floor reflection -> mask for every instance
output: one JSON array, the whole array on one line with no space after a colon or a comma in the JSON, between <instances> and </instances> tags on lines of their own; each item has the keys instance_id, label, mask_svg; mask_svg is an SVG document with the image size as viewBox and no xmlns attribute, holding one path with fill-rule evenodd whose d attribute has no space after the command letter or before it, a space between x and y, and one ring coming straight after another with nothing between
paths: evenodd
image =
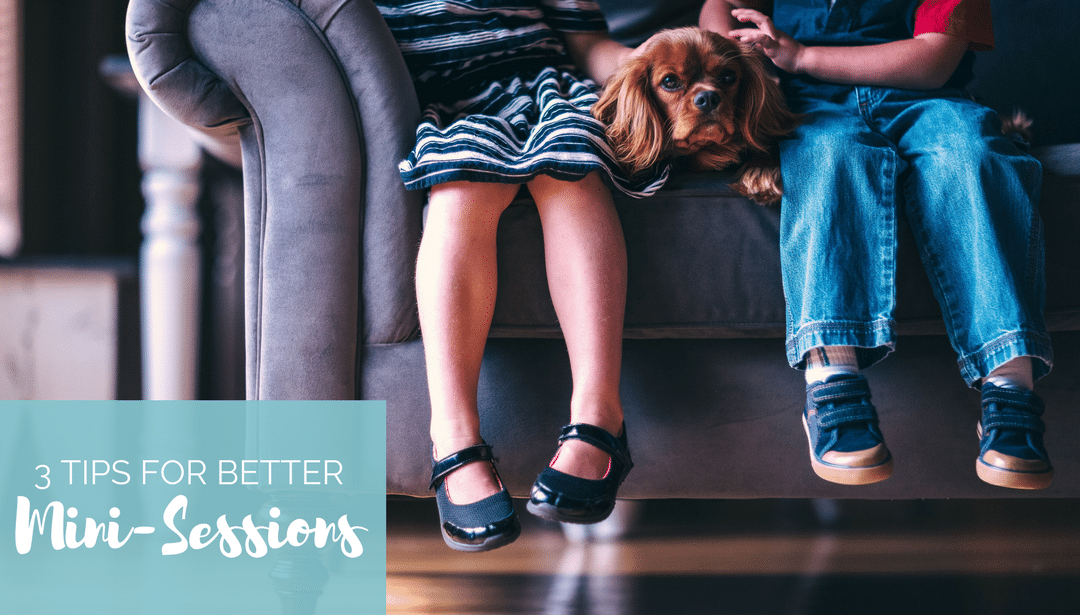
<instances>
[{"instance_id":1,"label":"floor reflection","mask_svg":"<svg viewBox=\"0 0 1080 615\"><path fill-rule=\"evenodd\" d=\"M463 555L448 551L437 534L437 514L414 502L408 514L391 515L388 549L388 613L533 613L545 615L704 614L935 613L974 614L1019 613L1080 613L1080 524L1075 501L1061 500L1049 503L1027 502L854 503L766 502L720 503L680 502L648 503L626 529L590 541L524 514L525 532L516 544L487 554Z\"/></svg>"}]
</instances>

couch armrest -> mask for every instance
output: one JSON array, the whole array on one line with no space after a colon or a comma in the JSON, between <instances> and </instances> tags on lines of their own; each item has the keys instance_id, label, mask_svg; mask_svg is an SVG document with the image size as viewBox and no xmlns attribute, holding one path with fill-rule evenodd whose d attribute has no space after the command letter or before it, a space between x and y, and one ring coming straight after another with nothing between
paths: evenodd
<instances>
[{"instance_id":1,"label":"couch armrest","mask_svg":"<svg viewBox=\"0 0 1080 615\"><path fill-rule=\"evenodd\" d=\"M375 343L405 339L416 334L415 297L412 282L423 195L405 192L395 166L411 146L419 110L406 68L384 22L371 2L304 1L303 10L284 0L132 0L128 15L129 50L137 76L155 101L180 120L208 134L239 133L243 155L245 202L247 388L249 399L355 399L359 340Z\"/></svg>"},{"instance_id":2,"label":"couch armrest","mask_svg":"<svg viewBox=\"0 0 1080 615\"><path fill-rule=\"evenodd\" d=\"M197 0L179 0L171 4L135 0L129 4L126 20L127 48L138 82L150 98L167 113L179 121L214 139L228 139L237 134L239 126L249 123L248 111L221 79L210 71L193 55L186 36L186 25L188 13Z\"/></svg>"},{"instance_id":3,"label":"couch armrest","mask_svg":"<svg viewBox=\"0 0 1080 615\"><path fill-rule=\"evenodd\" d=\"M413 149L420 110L409 72L389 29L371 0L355 0L344 3L339 0L303 0L303 8L320 26L338 59L354 95L362 125L363 146L365 154L364 222L362 250L363 272L361 297L363 314L361 339L364 344L387 344L415 339L419 334L415 284L415 261L420 239L426 191L406 191L397 165Z\"/></svg>"}]
</instances>

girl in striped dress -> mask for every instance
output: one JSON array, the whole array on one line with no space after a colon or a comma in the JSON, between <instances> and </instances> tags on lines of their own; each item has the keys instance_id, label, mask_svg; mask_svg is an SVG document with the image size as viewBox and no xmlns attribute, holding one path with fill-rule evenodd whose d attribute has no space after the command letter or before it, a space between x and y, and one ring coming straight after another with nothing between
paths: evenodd
<instances>
[{"instance_id":1,"label":"girl in striped dress","mask_svg":"<svg viewBox=\"0 0 1080 615\"><path fill-rule=\"evenodd\" d=\"M412 75L423 113L415 148L399 167L409 188L430 188L428 215L417 263L417 295L432 409L433 477L444 539L452 549L481 552L512 542L521 531L508 494L497 477L490 448L481 438L477 401L480 364L494 309L496 289L496 233L499 217L525 183L541 215L550 292L567 343L572 373L571 424L563 430L558 453L534 484L529 511L554 520L589 523L605 519L614 504L616 490L631 466L618 391L626 284L626 253L621 227L612 202L611 189L640 198L657 190L667 177L667 168L657 168L647 177L625 177L604 140L604 126L588 114L598 88L631 51L610 39L597 4L583 0L381 0L376 3L396 39Z\"/></svg>"}]
</instances>

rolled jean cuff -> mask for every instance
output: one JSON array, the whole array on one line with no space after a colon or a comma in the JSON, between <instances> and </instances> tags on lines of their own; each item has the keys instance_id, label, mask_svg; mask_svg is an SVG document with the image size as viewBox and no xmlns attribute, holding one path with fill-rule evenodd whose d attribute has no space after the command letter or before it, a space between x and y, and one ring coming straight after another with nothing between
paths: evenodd
<instances>
[{"instance_id":1,"label":"rolled jean cuff","mask_svg":"<svg viewBox=\"0 0 1080 615\"><path fill-rule=\"evenodd\" d=\"M960 357L957 362L962 375L969 386L977 387L980 380L998 367L1018 357L1029 356L1036 360L1032 360L1033 379L1037 380L1049 373L1053 364L1053 357L1051 343L1047 335L1030 331L1009 332L991 341L975 352Z\"/></svg>"},{"instance_id":2,"label":"rolled jean cuff","mask_svg":"<svg viewBox=\"0 0 1080 615\"><path fill-rule=\"evenodd\" d=\"M895 322L883 319L871 322L829 321L814 322L803 325L793 334L789 336L786 347L789 364L794 368L802 370L806 368L805 356L808 351L814 348L826 346L852 346L856 348L856 356L860 369L865 369L881 360L895 349Z\"/></svg>"}]
</instances>

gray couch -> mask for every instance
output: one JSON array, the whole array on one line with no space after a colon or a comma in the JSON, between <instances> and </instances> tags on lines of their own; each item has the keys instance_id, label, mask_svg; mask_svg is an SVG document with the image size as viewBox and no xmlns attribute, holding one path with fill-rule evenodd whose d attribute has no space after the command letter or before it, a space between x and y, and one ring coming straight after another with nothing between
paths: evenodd
<instances>
[{"instance_id":1,"label":"gray couch","mask_svg":"<svg viewBox=\"0 0 1080 615\"><path fill-rule=\"evenodd\" d=\"M901 246L897 352L867 372L896 465L893 477L877 485L850 488L825 482L812 475L799 417L803 399L802 375L786 366L783 341L784 309L778 254L778 209L757 207L728 189L729 176L716 173L675 176L659 194L647 200L617 199L630 257L622 392L635 466L620 494L629 498L861 497L905 498L1080 497L1080 273L1080 181L1075 143L1080 142L1077 48L1067 41L1080 27L1068 0L1042 3L1043 11L1021 11L1020 2L997 0L997 51L981 54L972 92L1003 112L1020 105L1034 117L1047 164L1042 211L1046 227L1048 291L1047 316L1055 345L1056 365L1037 388L1048 406L1046 442L1058 474L1051 489L1032 494L990 487L975 477L979 396L962 382L931 291L908 236ZM373 5L364 0L131 0L127 28L130 57L141 84L158 104L214 144L242 149L245 196L247 392L255 399L383 399L388 401L388 492L426 496L430 453L425 373L412 278L425 195L403 189L395 163L411 148L418 107L403 61ZM570 383L567 359L546 285L536 208L523 199L511 206L500 223L499 295L479 391L484 436L501 458L500 473L511 492L522 496L554 450L559 429L568 419ZM689 21L700 2L611 1L605 7L615 36L638 42L659 26Z\"/></svg>"}]
</instances>

